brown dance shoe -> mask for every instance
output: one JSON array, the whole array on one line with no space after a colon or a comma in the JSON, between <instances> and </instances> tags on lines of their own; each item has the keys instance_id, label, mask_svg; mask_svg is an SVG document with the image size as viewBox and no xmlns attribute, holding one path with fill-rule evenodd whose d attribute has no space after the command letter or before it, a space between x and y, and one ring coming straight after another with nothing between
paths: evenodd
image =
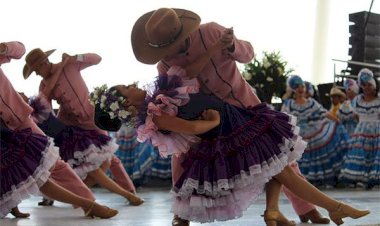
<instances>
[{"instance_id":1,"label":"brown dance shoe","mask_svg":"<svg viewBox=\"0 0 380 226\"><path fill-rule=\"evenodd\" d=\"M111 218L119 213L118 212L118 211L114 209L112 209L106 206L100 205L94 201L93 201L91 205L85 212L85 216L90 217L92 218L97 217L105 219Z\"/></svg>"},{"instance_id":2,"label":"brown dance shoe","mask_svg":"<svg viewBox=\"0 0 380 226\"><path fill-rule=\"evenodd\" d=\"M38 202L38 205L41 206L53 206L54 202L54 200L45 198L44 196L41 202Z\"/></svg>"},{"instance_id":3,"label":"brown dance shoe","mask_svg":"<svg viewBox=\"0 0 380 226\"><path fill-rule=\"evenodd\" d=\"M328 224L330 223L330 219L327 218L322 216L320 212L316 209L314 209L310 211L303 215L300 215L299 217L301 221L301 222L305 223L309 221L309 219L312 223L319 224Z\"/></svg>"},{"instance_id":4,"label":"brown dance shoe","mask_svg":"<svg viewBox=\"0 0 380 226\"><path fill-rule=\"evenodd\" d=\"M343 203L339 203L336 209L332 211L329 212L329 216L332 221L337 225L340 225L344 223L342 219L346 217L349 217L355 219L360 218L369 214L371 212L368 210L360 210L348 205Z\"/></svg>"},{"instance_id":5,"label":"brown dance shoe","mask_svg":"<svg viewBox=\"0 0 380 226\"><path fill-rule=\"evenodd\" d=\"M284 226L295 226L296 224L294 221L290 220L287 219L280 211L276 210L265 210L264 214L262 215L267 226L275 226L279 225Z\"/></svg>"},{"instance_id":6,"label":"brown dance shoe","mask_svg":"<svg viewBox=\"0 0 380 226\"><path fill-rule=\"evenodd\" d=\"M25 213L21 212L20 211L17 206L13 208L12 208L10 213L15 217L18 218L27 218L31 215L29 213Z\"/></svg>"},{"instance_id":7,"label":"brown dance shoe","mask_svg":"<svg viewBox=\"0 0 380 226\"><path fill-rule=\"evenodd\" d=\"M190 222L187 220L185 220L181 218L176 215L174 215L172 222L172 226L190 226Z\"/></svg>"}]
</instances>

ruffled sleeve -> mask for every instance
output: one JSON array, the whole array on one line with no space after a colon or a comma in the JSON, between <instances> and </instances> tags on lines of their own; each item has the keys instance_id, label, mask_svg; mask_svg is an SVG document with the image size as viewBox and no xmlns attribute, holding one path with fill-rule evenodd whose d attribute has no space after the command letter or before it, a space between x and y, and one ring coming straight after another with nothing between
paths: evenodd
<instances>
[{"instance_id":1,"label":"ruffled sleeve","mask_svg":"<svg viewBox=\"0 0 380 226\"><path fill-rule=\"evenodd\" d=\"M34 96L30 98L29 103L29 104L33 109L31 116L34 122L38 124L39 123L41 123L48 119L50 114L54 114L54 112L51 105L47 99L45 95L40 92L38 96Z\"/></svg>"},{"instance_id":2,"label":"ruffled sleeve","mask_svg":"<svg viewBox=\"0 0 380 226\"><path fill-rule=\"evenodd\" d=\"M153 100L148 103L147 110L147 115L144 124L140 125L137 130L137 139L141 142L150 141L153 146L157 147L161 156L166 157L175 154L186 153L192 145L199 142L200 138L196 136L173 132L166 134L161 133L153 121L154 115L160 116L163 113L167 114L171 116L176 116L178 112L178 107L186 104L189 100L189 94L198 93L199 91L199 83L195 78L190 80L182 80L181 85L173 88L175 95L169 96L164 94L169 92L163 92L155 96ZM167 75L161 75L164 76L168 76L168 83L173 78L177 76L181 77L185 72L181 67L174 66L169 69Z\"/></svg>"}]
</instances>

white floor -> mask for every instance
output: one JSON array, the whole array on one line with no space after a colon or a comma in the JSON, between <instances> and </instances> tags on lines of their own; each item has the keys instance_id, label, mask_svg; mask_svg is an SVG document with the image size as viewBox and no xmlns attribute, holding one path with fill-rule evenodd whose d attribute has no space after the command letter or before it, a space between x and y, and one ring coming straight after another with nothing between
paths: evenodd
<instances>
[{"instance_id":1,"label":"white floor","mask_svg":"<svg viewBox=\"0 0 380 226\"><path fill-rule=\"evenodd\" d=\"M23 202L19 206L22 211L31 213L31 217L27 219L15 219L10 215L0 221L0 226L85 226L89 225L94 226L170 226L172 217L170 210L171 203L169 192L169 187L149 187L139 188L138 193L146 200L143 205L136 207L127 205L125 200L116 195L95 187L94 192L99 202L119 210L119 214L113 218L108 220L84 218L82 210L74 209L69 205L57 202L51 207L41 207L36 204L42 199L39 197L33 197ZM367 208L371 210L371 214L365 217L356 220L345 218L345 225L349 226L380 226L380 190L375 190L367 191L351 189L335 189L333 190L324 190L325 193L339 200L353 205L359 208ZM243 217L238 219L225 222L218 222L207 224L191 223L192 226L197 226L201 225L208 226L260 226L265 225L263 220L260 216L263 212L265 203L264 196L259 199L248 209ZM280 205L281 210L287 217L296 221L298 226L313 225L311 224L301 224L288 201L284 196L281 196ZM327 211L321 210L324 215L327 215ZM335 225L331 222L330 225Z\"/></svg>"}]
</instances>

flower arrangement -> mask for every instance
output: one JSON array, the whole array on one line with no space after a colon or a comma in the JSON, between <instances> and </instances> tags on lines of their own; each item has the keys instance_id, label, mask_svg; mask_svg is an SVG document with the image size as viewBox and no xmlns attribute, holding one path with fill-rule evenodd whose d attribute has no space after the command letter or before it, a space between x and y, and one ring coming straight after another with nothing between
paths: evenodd
<instances>
[{"instance_id":1,"label":"flower arrangement","mask_svg":"<svg viewBox=\"0 0 380 226\"><path fill-rule=\"evenodd\" d=\"M127 109L126 111L124 106L125 104L125 100L123 97L119 96L116 94L117 90L110 91L105 83L103 85L99 87L95 87L93 92L90 93L90 95L89 99L92 105L95 106L99 106L101 110L109 114L110 118L113 119L117 117L122 121L126 121L129 120L131 113L132 112Z\"/></svg>"},{"instance_id":2,"label":"flower arrangement","mask_svg":"<svg viewBox=\"0 0 380 226\"><path fill-rule=\"evenodd\" d=\"M286 89L286 81L289 74L295 70L291 69L286 69L287 62L282 59L279 52L270 52L270 53L263 51L263 57L260 62L260 60L255 59L251 62L245 65L242 74L243 76L252 87L256 89L257 94L260 99L268 103L271 103L272 97L281 97L285 93Z\"/></svg>"}]
</instances>

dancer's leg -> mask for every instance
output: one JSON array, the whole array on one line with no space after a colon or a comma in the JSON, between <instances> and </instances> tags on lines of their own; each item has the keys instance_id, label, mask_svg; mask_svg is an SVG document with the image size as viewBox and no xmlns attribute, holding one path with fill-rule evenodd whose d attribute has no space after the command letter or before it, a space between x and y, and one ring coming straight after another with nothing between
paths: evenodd
<instances>
[{"instance_id":1,"label":"dancer's leg","mask_svg":"<svg viewBox=\"0 0 380 226\"><path fill-rule=\"evenodd\" d=\"M109 218L114 216L119 212L109 208L105 206L102 206L91 200L86 198L81 197L69 191L50 180L47 180L45 184L40 187L40 191L50 198L66 203L69 203L73 205L79 206L85 211L86 215L93 216L98 216L104 218Z\"/></svg>"},{"instance_id":2,"label":"dancer's leg","mask_svg":"<svg viewBox=\"0 0 380 226\"><path fill-rule=\"evenodd\" d=\"M299 197L316 205L324 208L329 211L335 210L340 202L326 195L319 190L307 181L295 173L290 167L291 166L286 166L283 171L275 176L278 181Z\"/></svg>"},{"instance_id":3,"label":"dancer's leg","mask_svg":"<svg viewBox=\"0 0 380 226\"><path fill-rule=\"evenodd\" d=\"M286 166L283 171L275 176L273 177L285 186L290 190L301 198L325 209L329 211L330 218L337 224L343 224L342 218L346 217L357 218L367 215L370 212L367 210L359 210L347 205L343 204L332 198L326 195L316 188L311 184L295 173L290 167L291 166Z\"/></svg>"},{"instance_id":4,"label":"dancer's leg","mask_svg":"<svg viewBox=\"0 0 380 226\"><path fill-rule=\"evenodd\" d=\"M87 177L82 181L90 188L91 188L96 184L97 184L96 180L92 177ZM101 164L100 169L104 172L106 172L107 169L109 169L111 164L110 161L104 161L102 165Z\"/></svg>"},{"instance_id":5,"label":"dancer's leg","mask_svg":"<svg viewBox=\"0 0 380 226\"><path fill-rule=\"evenodd\" d=\"M92 200L87 199L77 195L60 186L51 180L49 179L44 185L40 187L40 191L45 195L55 200L60 201L65 203L69 203L74 205L82 207L82 209L86 210L86 209L90 208L91 204L92 204Z\"/></svg>"},{"instance_id":6,"label":"dancer's leg","mask_svg":"<svg viewBox=\"0 0 380 226\"><path fill-rule=\"evenodd\" d=\"M282 187L284 192L284 193L291 203L293 207L293 208L298 215L302 223L303 222L307 222L310 220L312 223L327 224L331 221L330 220L322 215L318 210L315 205L312 204L300 198L284 186ZM293 171L301 177L306 180L306 179L302 174L297 163L293 162L294 163L289 164Z\"/></svg>"},{"instance_id":7,"label":"dancer's leg","mask_svg":"<svg viewBox=\"0 0 380 226\"><path fill-rule=\"evenodd\" d=\"M174 186L176 182L182 174L184 170L183 169L181 165L181 163L184 159L184 155L182 154L178 155L180 156L172 155L171 161L172 177L172 186ZM186 220L180 218L176 215L174 215L172 221L172 226L186 226L190 225L190 221Z\"/></svg>"},{"instance_id":8,"label":"dancer's leg","mask_svg":"<svg viewBox=\"0 0 380 226\"><path fill-rule=\"evenodd\" d=\"M282 214L279 210L279 208L278 204L281 190L282 186L276 179L271 179L266 185L266 209L264 213L264 219L267 225L268 226L274 226L278 225L287 226L294 226L295 222L294 221L290 221L285 217Z\"/></svg>"},{"instance_id":9,"label":"dancer's leg","mask_svg":"<svg viewBox=\"0 0 380 226\"><path fill-rule=\"evenodd\" d=\"M293 208L298 215L303 215L311 211L312 210L316 209L315 205L311 204L311 203L304 200L300 198L295 194L290 191L286 186L283 186L283 189L284 193L291 203L293 207ZM300 176L304 179L305 179L302 175L300 171L297 163L291 163L290 165L294 172Z\"/></svg>"},{"instance_id":10,"label":"dancer's leg","mask_svg":"<svg viewBox=\"0 0 380 226\"><path fill-rule=\"evenodd\" d=\"M279 182L274 179L271 179L266 185L266 210L274 210L278 211L279 209L278 203L279 201L280 193L282 186Z\"/></svg>"},{"instance_id":11,"label":"dancer's leg","mask_svg":"<svg viewBox=\"0 0 380 226\"><path fill-rule=\"evenodd\" d=\"M95 180L99 185L109 190L110 191L120 195L128 199L131 204L134 205L139 205L143 203L144 202L141 198L130 192L124 189L106 175L103 170L99 168L99 169L93 171L89 173L88 172L88 176Z\"/></svg>"},{"instance_id":12,"label":"dancer's leg","mask_svg":"<svg viewBox=\"0 0 380 226\"><path fill-rule=\"evenodd\" d=\"M117 156L113 155L112 159L111 160L110 169L112 176L116 183L120 185L124 189L133 193L136 193L136 189L132 181L126 171L123 165L120 160Z\"/></svg>"},{"instance_id":13,"label":"dancer's leg","mask_svg":"<svg viewBox=\"0 0 380 226\"><path fill-rule=\"evenodd\" d=\"M95 198L92 192L83 182L70 166L65 162L61 160L58 160L55 165L53 170L52 168L51 173L51 177L57 184L78 195L82 197L87 198L91 200L95 200Z\"/></svg>"}]
</instances>

